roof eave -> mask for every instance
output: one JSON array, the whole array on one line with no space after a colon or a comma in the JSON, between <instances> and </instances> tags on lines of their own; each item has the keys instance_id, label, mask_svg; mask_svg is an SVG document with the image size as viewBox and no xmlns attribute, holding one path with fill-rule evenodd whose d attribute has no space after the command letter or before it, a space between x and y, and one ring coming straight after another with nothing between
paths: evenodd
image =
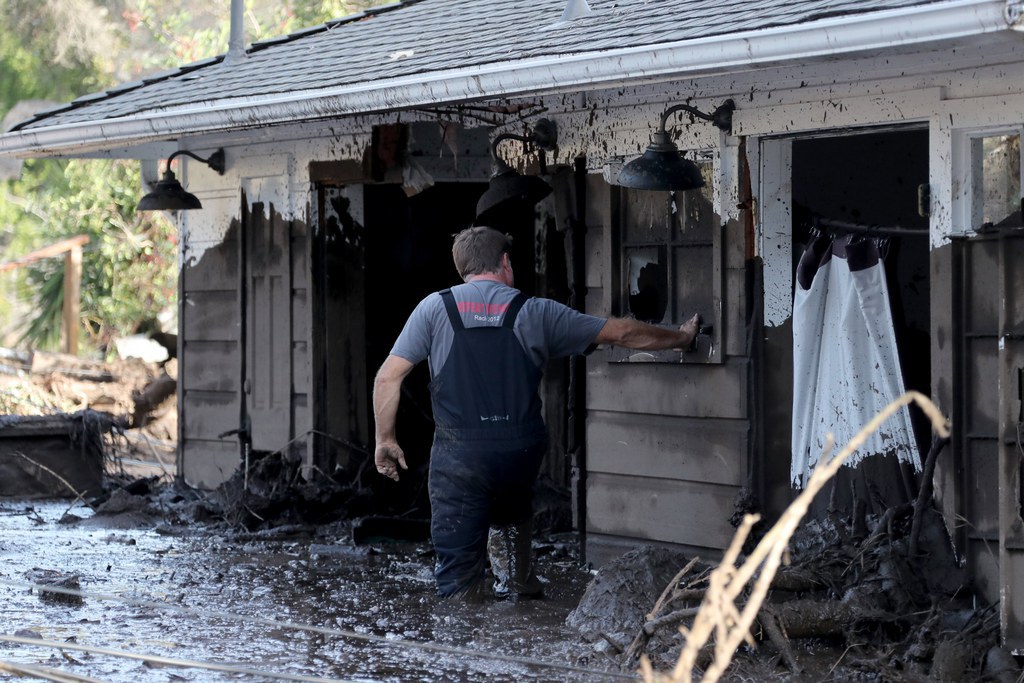
<instances>
[{"instance_id":1,"label":"roof eave","mask_svg":"<svg viewBox=\"0 0 1024 683\"><path fill-rule=\"evenodd\" d=\"M1003 0L961 0L882 12L843 16L795 25L679 42L496 63L331 88L207 102L109 119L26 129L0 136L0 155L24 157L71 156L199 134L495 98L537 94L670 78L688 78L771 64L794 63L825 56L888 49L1010 30Z\"/></svg>"}]
</instances>

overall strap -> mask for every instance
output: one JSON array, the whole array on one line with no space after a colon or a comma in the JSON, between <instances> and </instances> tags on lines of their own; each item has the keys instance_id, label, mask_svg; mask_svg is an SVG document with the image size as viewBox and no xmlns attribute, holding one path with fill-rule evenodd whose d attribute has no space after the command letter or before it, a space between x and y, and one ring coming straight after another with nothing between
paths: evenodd
<instances>
[{"instance_id":1,"label":"overall strap","mask_svg":"<svg viewBox=\"0 0 1024 683\"><path fill-rule=\"evenodd\" d=\"M449 320L454 330L458 331L464 329L464 324L461 315L458 310L454 297L450 289L446 289L439 292L445 306Z\"/></svg>"},{"instance_id":2,"label":"overall strap","mask_svg":"<svg viewBox=\"0 0 1024 683\"><path fill-rule=\"evenodd\" d=\"M510 304L503 317L502 327L512 329L514 325L517 315L524 304L530 297L523 292L519 292Z\"/></svg>"}]
</instances>

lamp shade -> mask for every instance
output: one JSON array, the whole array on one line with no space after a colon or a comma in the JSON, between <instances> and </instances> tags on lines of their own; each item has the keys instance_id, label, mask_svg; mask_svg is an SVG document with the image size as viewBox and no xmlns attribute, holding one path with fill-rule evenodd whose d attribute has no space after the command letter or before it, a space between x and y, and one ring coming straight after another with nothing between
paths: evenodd
<instances>
[{"instance_id":1,"label":"lamp shade","mask_svg":"<svg viewBox=\"0 0 1024 683\"><path fill-rule=\"evenodd\" d=\"M643 155L625 164L619 173L618 184L625 187L644 190L681 191L696 189L704 186L705 182L697 164L682 157L677 147L670 139L668 133L661 131L654 133L654 140Z\"/></svg>"},{"instance_id":2,"label":"lamp shade","mask_svg":"<svg viewBox=\"0 0 1024 683\"><path fill-rule=\"evenodd\" d=\"M490 223L491 219L501 212L508 209L512 203L520 202L533 206L552 192L552 187L536 176L523 176L503 163L504 168L492 175L488 189L481 196L477 203L475 224L479 225Z\"/></svg>"},{"instance_id":3,"label":"lamp shade","mask_svg":"<svg viewBox=\"0 0 1024 683\"><path fill-rule=\"evenodd\" d=\"M189 210L202 208L200 200L194 195L184 190L172 171L166 170L152 191L146 195L138 202L137 211L171 210Z\"/></svg>"}]
</instances>

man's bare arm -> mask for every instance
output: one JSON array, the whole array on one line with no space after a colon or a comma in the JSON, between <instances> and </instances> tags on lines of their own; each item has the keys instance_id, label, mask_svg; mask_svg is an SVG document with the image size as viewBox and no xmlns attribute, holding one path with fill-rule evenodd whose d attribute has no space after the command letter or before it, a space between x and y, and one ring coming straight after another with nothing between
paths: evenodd
<instances>
[{"instance_id":1,"label":"man's bare arm","mask_svg":"<svg viewBox=\"0 0 1024 683\"><path fill-rule=\"evenodd\" d=\"M595 339L596 344L609 344L639 350L685 349L691 346L698 332L700 316L696 314L677 329L665 328L628 318L609 318Z\"/></svg>"},{"instance_id":2,"label":"man's bare arm","mask_svg":"<svg viewBox=\"0 0 1024 683\"><path fill-rule=\"evenodd\" d=\"M407 469L404 454L397 442L395 425L401 392L401 384L414 367L412 363L405 359L395 355L389 355L378 371L374 381L373 404L375 427L375 464L379 473L395 480L399 479L398 468Z\"/></svg>"}]
</instances>

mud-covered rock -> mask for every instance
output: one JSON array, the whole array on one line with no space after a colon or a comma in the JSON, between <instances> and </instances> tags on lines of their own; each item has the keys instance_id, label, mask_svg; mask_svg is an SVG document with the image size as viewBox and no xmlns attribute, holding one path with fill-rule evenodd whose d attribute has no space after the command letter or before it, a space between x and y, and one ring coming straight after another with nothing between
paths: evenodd
<instances>
[{"instance_id":1,"label":"mud-covered rock","mask_svg":"<svg viewBox=\"0 0 1024 683\"><path fill-rule=\"evenodd\" d=\"M589 584L577 607L567 616L566 623L580 632L583 638L590 643L609 639L623 647L628 646L644 623L648 614L667 585L691 558L679 551L660 547L645 546L629 552L601 568Z\"/></svg>"}]
</instances>

